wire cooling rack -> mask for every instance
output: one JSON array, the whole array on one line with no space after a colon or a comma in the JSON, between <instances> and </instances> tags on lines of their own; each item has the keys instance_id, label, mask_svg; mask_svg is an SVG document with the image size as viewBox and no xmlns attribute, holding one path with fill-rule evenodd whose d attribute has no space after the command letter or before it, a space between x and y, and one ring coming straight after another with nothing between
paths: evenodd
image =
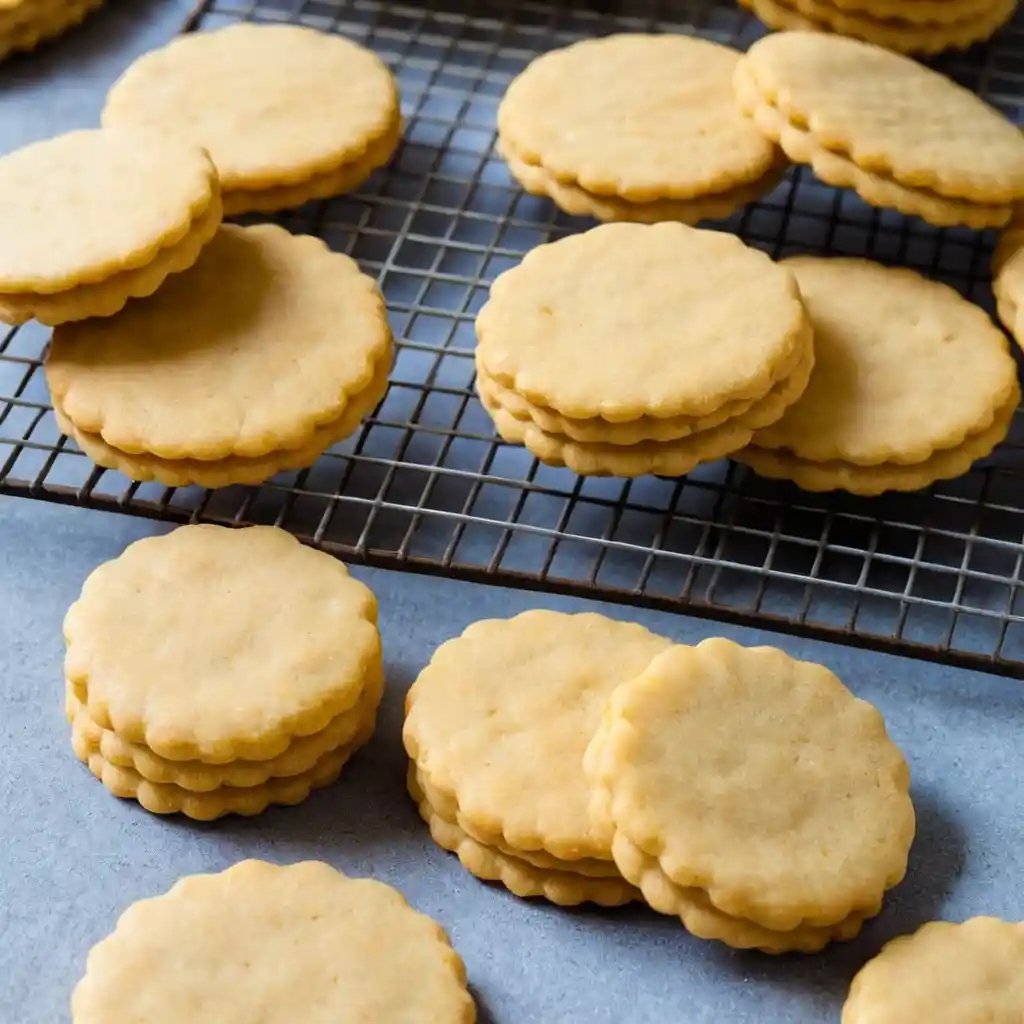
<instances>
[{"instance_id":1,"label":"wire cooling rack","mask_svg":"<svg viewBox=\"0 0 1024 1024\"><path fill-rule=\"evenodd\" d=\"M389 394L358 435L324 455L310 470L282 475L259 487L212 491L135 484L116 473L98 469L58 432L40 369L48 332L33 324L0 336L0 491L171 520L277 524L349 560L647 604L894 650L1024 677L1024 455L1020 422L994 457L965 477L916 494L860 499L841 494L814 496L722 461L680 479L585 479L537 464L523 449L501 443L473 393L473 320L493 279L537 244L590 226L520 192L493 151L496 106L508 82L538 52L588 36L619 30L695 32L745 48L762 30L735 6L701 0L582 3L493 0L421 3L368 0L206 0L186 27L203 31L242 19L303 24L354 38L379 52L399 77L406 121L405 141L395 161L355 195L313 205L279 219L292 230L317 233L380 280L399 346ZM930 228L918 221L871 209L850 193L827 188L798 168L764 200L721 225L777 256L799 251L857 254L921 269L990 308L988 265L991 234ZM940 67L1020 121L1024 102L1024 27L1018 22L985 47L942 61Z\"/></svg>"}]
</instances>

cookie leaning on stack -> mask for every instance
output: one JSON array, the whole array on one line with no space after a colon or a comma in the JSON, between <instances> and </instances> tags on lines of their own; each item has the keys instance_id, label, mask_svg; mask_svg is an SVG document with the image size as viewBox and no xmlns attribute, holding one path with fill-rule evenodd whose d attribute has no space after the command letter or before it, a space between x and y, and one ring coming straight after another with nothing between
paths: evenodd
<instances>
[{"instance_id":1,"label":"cookie leaning on stack","mask_svg":"<svg viewBox=\"0 0 1024 1024\"><path fill-rule=\"evenodd\" d=\"M875 707L855 698L825 667L795 660L776 648L745 648L724 639L709 639L694 647L674 646L654 659L645 671L615 690L583 762L593 788L591 814L597 831L609 842L616 865L656 911L677 916L694 935L764 952L817 951L835 939L852 939L865 919L879 913L884 893L903 878L915 826L907 766Z\"/></svg>"},{"instance_id":2,"label":"cookie leaning on stack","mask_svg":"<svg viewBox=\"0 0 1024 1024\"><path fill-rule=\"evenodd\" d=\"M201 1018L219 1024L289 1024L296 1021L352 1024L473 1024L477 1014L466 985L465 967L440 925L412 909L398 891L371 879L351 879L325 863L309 861L283 867L249 859L219 873L186 877L161 896L136 902L123 913L114 932L90 950L85 974L74 991L71 1008L72 1024L180 1024L201 1010Z\"/></svg>"},{"instance_id":3,"label":"cookie leaning on stack","mask_svg":"<svg viewBox=\"0 0 1024 1024\"><path fill-rule=\"evenodd\" d=\"M632 476L654 473L677 476L747 445L754 430L777 420L805 389L814 360L811 333L792 274L733 236L672 223L652 225L612 224L533 249L518 266L499 276L477 320L477 390L504 440L524 444L541 462L567 466L580 474Z\"/></svg>"},{"instance_id":4,"label":"cookie leaning on stack","mask_svg":"<svg viewBox=\"0 0 1024 1024\"><path fill-rule=\"evenodd\" d=\"M12 53L30 51L43 42L55 38L81 22L91 11L99 7L104 0L0 0L0 60Z\"/></svg>"},{"instance_id":5,"label":"cookie leaning on stack","mask_svg":"<svg viewBox=\"0 0 1024 1024\"><path fill-rule=\"evenodd\" d=\"M374 53L340 36L293 26L238 24L214 32L185 35L137 60L112 88L102 115L103 125L153 128L171 137L201 144L210 151L223 183L225 211L231 215L252 211L274 211L350 191L391 158L401 138L401 121L397 88L391 72Z\"/></svg>"},{"instance_id":6,"label":"cookie leaning on stack","mask_svg":"<svg viewBox=\"0 0 1024 1024\"><path fill-rule=\"evenodd\" d=\"M175 276L154 297L133 304L116 317L61 326L56 330L44 367L59 425L95 462L138 480L158 480L170 486L197 484L210 487L261 482L283 469L309 466L328 447L353 433L386 391L393 347L383 299L376 285L349 257L331 252L320 239L292 235L273 225L244 228L224 225L191 270Z\"/></svg>"},{"instance_id":7,"label":"cookie leaning on stack","mask_svg":"<svg viewBox=\"0 0 1024 1024\"><path fill-rule=\"evenodd\" d=\"M566 212L607 221L695 221L724 216L771 190L785 168L779 152L735 109L731 81L740 53L710 41L675 35L647 35L636 33L583 41L536 58L510 85L498 109L499 147L514 177L532 194L549 197Z\"/></svg>"},{"instance_id":8,"label":"cookie leaning on stack","mask_svg":"<svg viewBox=\"0 0 1024 1024\"><path fill-rule=\"evenodd\" d=\"M999 227L1009 221L1012 203L1024 199L1024 138L1018 128L972 93L942 75L910 59L864 42L809 32L783 32L757 41L737 66L734 83L740 109L795 162L811 165L818 177L832 186L854 188L865 202L920 217L937 226Z\"/></svg>"},{"instance_id":9,"label":"cookie leaning on stack","mask_svg":"<svg viewBox=\"0 0 1024 1024\"><path fill-rule=\"evenodd\" d=\"M506 620L479 621L437 650L408 693L403 739L410 758L409 789L437 844L457 854L465 869L486 880L499 881L520 897L542 896L558 904L573 905L588 901L613 907L639 897L639 893L618 874L608 844L596 835L589 818L589 789L582 770L582 755L609 695L618 684L641 671L669 642L634 624L617 622L594 614L568 615L537 609Z\"/></svg>"},{"instance_id":10,"label":"cookie leaning on stack","mask_svg":"<svg viewBox=\"0 0 1024 1024\"><path fill-rule=\"evenodd\" d=\"M136 798L149 811L210 820L229 813L257 814L271 804L293 804L336 779L348 759L372 734L383 682L376 602L371 592L332 557L300 545L291 535L270 526L235 530L213 526L185 526L163 537L141 540L92 573L65 619L67 704L75 753L116 796Z\"/></svg>"},{"instance_id":11,"label":"cookie leaning on stack","mask_svg":"<svg viewBox=\"0 0 1024 1024\"><path fill-rule=\"evenodd\" d=\"M0 320L17 325L33 318L50 325L88 318L109 316L121 310L130 298L149 296L171 275L192 266L221 224L222 208L217 174L206 152L195 144L166 139L149 131L86 129L26 147L0 159L0 220L4 228L0 240Z\"/></svg>"},{"instance_id":12,"label":"cookie leaning on stack","mask_svg":"<svg viewBox=\"0 0 1024 1024\"><path fill-rule=\"evenodd\" d=\"M782 262L795 276L814 329L816 361L806 392L777 422L755 433L750 446L731 455L764 476L791 480L812 492L838 489L871 496L889 490L910 491L962 474L1005 439L1020 398L1016 367L1005 338L985 313L949 287L902 268L890 268L862 259L798 257Z\"/></svg>"}]
</instances>

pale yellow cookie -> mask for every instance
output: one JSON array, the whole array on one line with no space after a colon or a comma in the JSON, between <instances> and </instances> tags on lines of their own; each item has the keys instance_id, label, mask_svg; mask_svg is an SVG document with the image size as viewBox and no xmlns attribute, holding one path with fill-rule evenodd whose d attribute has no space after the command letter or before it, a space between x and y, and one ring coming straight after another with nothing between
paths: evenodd
<instances>
[{"instance_id":1,"label":"pale yellow cookie","mask_svg":"<svg viewBox=\"0 0 1024 1024\"><path fill-rule=\"evenodd\" d=\"M1014 219L1001 233L992 260L993 288L997 303L997 311L1000 319L1019 345L1024 343L1024 324L1019 317L1024 299L1024 217L1018 209Z\"/></svg>"},{"instance_id":2,"label":"pale yellow cookie","mask_svg":"<svg viewBox=\"0 0 1024 1024\"><path fill-rule=\"evenodd\" d=\"M672 199L691 199L761 180L776 160L776 150L735 112L729 81L740 55L730 48L705 40L679 35L644 35L636 32L578 42L538 57L509 85L498 111L499 136L523 163L541 166L555 181L575 185L592 194L637 202Z\"/></svg>"},{"instance_id":3,"label":"pale yellow cookie","mask_svg":"<svg viewBox=\"0 0 1024 1024\"><path fill-rule=\"evenodd\" d=\"M168 460L145 454L129 455L110 446L99 435L79 430L65 416L57 399L53 400L56 421L62 432L73 439L83 452L99 465L119 471L134 480L155 480L172 487L192 485L215 488L238 484L255 485L282 471L311 466L324 451L354 433L382 399L387 389L391 363L390 354L376 369L370 385L351 399L338 419L317 429L310 440L303 447L274 451L258 457L229 456L215 461L192 459Z\"/></svg>"},{"instance_id":4,"label":"pale yellow cookie","mask_svg":"<svg viewBox=\"0 0 1024 1024\"><path fill-rule=\"evenodd\" d=\"M221 176L228 210L269 209L273 200L287 206L330 188L346 189L389 159L398 141L400 120L398 91L392 73L374 53L342 36L294 26L237 24L217 31L185 35L137 60L111 89L103 114L104 125L152 126L176 138L197 141L209 150Z\"/></svg>"},{"instance_id":5,"label":"pale yellow cookie","mask_svg":"<svg viewBox=\"0 0 1024 1024\"><path fill-rule=\"evenodd\" d=\"M519 265L499 276L492 286L489 300L476 318L477 358L490 377L532 402L576 419L600 417L614 423L644 417L704 416L715 411L728 401L763 398L804 338L805 317L793 277L763 253L750 248L733 236L672 223L652 225L608 224L533 249Z\"/></svg>"},{"instance_id":6,"label":"pale yellow cookie","mask_svg":"<svg viewBox=\"0 0 1024 1024\"><path fill-rule=\"evenodd\" d=\"M892 940L856 974L842 1012L842 1024L905 1024L914 1020L931 1024L1019 1024L1024 1018L1024 924L1007 922L993 917L976 917L961 923L929 922L913 934Z\"/></svg>"},{"instance_id":7,"label":"pale yellow cookie","mask_svg":"<svg viewBox=\"0 0 1024 1024\"><path fill-rule=\"evenodd\" d=\"M953 449L989 428L1017 391L1016 367L1005 337L983 311L946 285L925 278L910 269L886 267L863 259L795 257L783 263L796 277L814 330L816 362L807 389L776 423L757 432L753 442L760 448L782 449L802 459L817 462L839 460L861 466L917 464L942 450Z\"/></svg>"},{"instance_id":8,"label":"pale yellow cookie","mask_svg":"<svg viewBox=\"0 0 1024 1024\"><path fill-rule=\"evenodd\" d=\"M467 990L465 968L439 924L412 909L395 889L373 880L350 878L326 864L312 861L282 867L250 859L219 873L183 878L165 895L136 902L122 915L114 932L90 950L84 975L72 995L72 1024L177 1024L197 1016L219 1024L367 1024L474 1024L475 1006Z\"/></svg>"},{"instance_id":9,"label":"pale yellow cookie","mask_svg":"<svg viewBox=\"0 0 1024 1024\"><path fill-rule=\"evenodd\" d=\"M771 191L780 181L788 164L779 160L762 177L751 183L689 199L659 199L643 202L634 202L617 197L592 194L576 185L559 181L542 167L522 161L508 145L502 145L499 139L499 150L508 164L511 174L529 194L552 199L559 208L573 216L589 216L602 221L622 221L644 223L671 221L694 224L706 219L724 219L741 207L755 201Z\"/></svg>"},{"instance_id":10,"label":"pale yellow cookie","mask_svg":"<svg viewBox=\"0 0 1024 1024\"><path fill-rule=\"evenodd\" d=\"M208 157L199 147L162 138L149 132L92 130L75 132L26 147L0 159L0 219L5 227L0 239L0 312L18 323L39 312L56 319L108 312L112 297L122 305L131 294L154 290L167 275L192 264L219 223L221 215L217 177Z\"/></svg>"},{"instance_id":11,"label":"pale yellow cookie","mask_svg":"<svg viewBox=\"0 0 1024 1024\"><path fill-rule=\"evenodd\" d=\"M989 204L1009 203L1024 196L1024 137L1016 126L974 94L943 75L908 58L860 41L819 32L781 32L756 41L742 61L767 103L776 107L797 127L806 128L821 147L841 153L864 170L883 174L906 186L931 190L945 197Z\"/></svg>"},{"instance_id":12,"label":"pale yellow cookie","mask_svg":"<svg viewBox=\"0 0 1024 1024\"><path fill-rule=\"evenodd\" d=\"M894 17L881 17L858 11L845 10L829 0L745 0L738 0L769 27L786 30L803 30L815 32L834 32L861 40L899 53L929 55L952 49L964 49L993 35L1013 14L1018 0L997 0L981 13L972 14L961 20L948 20L938 23L925 23Z\"/></svg>"},{"instance_id":13,"label":"pale yellow cookie","mask_svg":"<svg viewBox=\"0 0 1024 1024\"><path fill-rule=\"evenodd\" d=\"M441 645L409 691L403 738L407 753L436 789L459 805L460 817L483 841L525 851L543 850L565 861L583 858L611 859L608 845L595 835L589 816L589 788L582 770L583 752L600 719L603 704L616 685L641 671L669 642L634 624L615 621L596 614L570 615L536 609L505 620L475 622L460 637Z\"/></svg>"},{"instance_id":14,"label":"pale yellow cookie","mask_svg":"<svg viewBox=\"0 0 1024 1024\"><path fill-rule=\"evenodd\" d=\"M70 683L66 686L65 709L75 734L80 737L89 754L98 753L104 761L117 768L131 769L148 782L167 784L196 793L207 793L225 787L241 788L259 786L271 780L289 778L311 772L324 755L341 747L354 744L359 737L367 737L372 733L383 688L382 674L368 682L355 706L335 717L319 732L295 739L281 755L266 761L239 760L223 765L211 765L198 761L171 761L156 754L147 747L124 739L116 733L99 726L76 696Z\"/></svg>"},{"instance_id":15,"label":"pale yellow cookie","mask_svg":"<svg viewBox=\"0 0 1024 1024\"><path fill-rule=\"evenodd\" d=\"M601 835L621 834L656 864L674 886L701 889L719 911L782 932L805 926L828 929L854 914L874 914L884 892L902 880L915 827L906 761L888 737L882 717L872 705L857 699L824 666L798 661L773 648L745 648L724 639L709 639L695 647L676 646L658 656L642 674L618 687L610 702L603 725L584 761L594 786L607 790L607 820L594 823ZM615 860L629 881L641 881L631 864Z\"/></svg>"},{"instance_id":16,"label":"pale yellow cookie","mask_svg":"<svg viewBox=\"0 0 1024 1024\"><path fill-rule=\"evenodd\" d=\"M844 156L819 146L811 133L790 123L776 108L764 102L745 67L741 63L734 80L738 104L765 134L777 142L794 162L808 164L822 181L840 188L853 188L864 201L877 206L891 208L908 215L919 216L935 226L963 225L978 229L1001 226L1010 218L1010 204L995 205L950 199L928 190L906 186L885 175L864 170Z\"/></svg>"},{"instance_id":17,"label":"pale yellow cookie","mask_svg":"<svg viewBox=\"0 0 1024 1024\"><path fill-rule=\"evenodd\" d=\"M23 2L13 8L0 11L0 60L12 53L32 51L41 43L55 38L83 21L88 14L100 6L103 0L53 0L39 3Z\"/></svg>"},{"instance_id":18,"label":"pale yellow cookie","mask_svg":"<svg viewBox=\"0 0 1024 1024\"><path fill-rule=\"evenodd\" d=\"M244 228L224 225L191 270L175 276L152 298L132 304L114 318L63 325L55 331L44 369L54 402L77 431L98 435L110 446L128 455L149 455L168 460L216 460L231 456L251 458L314 444L317 431L341 419L350 401L370 386L377 368L391 353L392 341L382 296L375 283L349 257L331 252L320 239L293 235L274 225Z\"/></svg>"},{"instance_id":19,"label":"pale yellow cookie","mask_svg":"<svg viewBox=\"0 0 1024 1024\"><path fill-rule=\"evenodd\" d=\"M480 842L470 836L457 824L438 814L419 788L414 773L409 773L409 789L421 816L430 829L432 840L444 849L456 854L466 871L485 881L499 882L520 899L542 897L559 906L575 906L589 902L609 907L620 906L640 898L639 892L620 877L590 877L567 870L544 868Z\"/></svg>"},{"instance_id":20,"label":"pale yellow cookie","mask_svg":"<svg viewBox=\"0 0 1024 1024\"><path fill-rule=\"evenodd\" d=\"M728 421L753 430L774 423L803 392L809 380L814 360L811 332L807 329L806 339L774 387L762 399L730 402L714 413L700 418L659 418L645 417L624 423L609 423L602 420L577 420L562 416L553 410L531 403L489 377L482 367L477 367L477 389L489 406L501 408L523 422L531 422L548 434L563 434L568 440L594 444L629 446L648 441L676 441L716 427Z\"/></svg>"},{"instance_id":21,"label":"pale yellow cookie","mask_svg":"<svg viewBox=\"0 0 1024 1024\"><path fill-rule=\"evenodd\" d=\"M63 622L66 642L65 677L98 725L167 759L223 764L239 759L267 761L284 753L296 738L321 732L333 718L356 706L366 686L379 678L381 653L375 596L335 558L302 545L288 533L273 527L234 529L201 525L181 527L167 535L138 541L91 574Z\"/></svg>"}]
</instances>

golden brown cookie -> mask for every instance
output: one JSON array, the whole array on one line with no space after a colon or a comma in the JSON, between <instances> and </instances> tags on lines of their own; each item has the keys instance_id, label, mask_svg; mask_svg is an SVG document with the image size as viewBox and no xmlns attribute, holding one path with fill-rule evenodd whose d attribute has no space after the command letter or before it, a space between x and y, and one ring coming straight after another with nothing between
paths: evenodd
<instances>
[{"instance_id":1,"label":"golden brown cookie","mask_svg":"<svg viewBox=\"0 0 1024 1024\"><path fill-rule=\"evenodd\" d=\"M15 4L0 8L0 60L12 53L31 51L41 43L55 38L81 22L92 11L100 6L103 0L16 0Z\"/></svg>"}]
</instances>

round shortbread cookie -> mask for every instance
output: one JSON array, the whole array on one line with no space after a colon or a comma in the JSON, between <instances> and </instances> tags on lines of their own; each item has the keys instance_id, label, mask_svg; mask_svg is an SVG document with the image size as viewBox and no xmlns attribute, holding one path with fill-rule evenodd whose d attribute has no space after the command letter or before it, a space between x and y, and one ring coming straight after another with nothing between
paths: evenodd
<instances>
[{"instance_id":1,"label":"round shortbread cookie","mask_svg":"<svg viewBox=\"0 0 1024 1024\"><path fill-rule=\"evenodd\" d=\"M602 221L622 221L644 223L671 221L694 224L706 219L724 219L741 207L757 200L777 186L788 165L781 159L756 181L729 189L689 199L659 199L643 202L633 202L614 196L601 196L590 193L576 185L559 181L540 166L522 161L509 146L499 141L499 147L512 175L526 191L532 195L549 198L563 211L574 216L589 216Z\"/></svg>"},{"instance_id":2,"label":"round shortbread cookie","mask_svg":"<svg viewBox=\"0 0 1024 1024\"><path fill-rule=\"evenodd\" d=\"M992 260L993 289L997 302L997 311L1000 319L1019 345L1024 344L1024 323L1020 318L1020 312L1024 305L1024 219L1019 214L1000 235Z\"/></svg>"},{"instance_id":3,"label":"round shortbread cookie","mask_svg":"<svg viewBox=\"0 0 1024 1024\"><path fill-rule=\"evenodd\" d=\"M961 923L929 922L913 934L892 940L856 974L842 1012L842 1024L904 1024L913 1020L935 1024L964 1024L969 1021L990 1024L1017 1024L1024 1019L1024 923L1011 923L992 917L976 917Z\"/></svg>"},{"instance_id":4,"label":"round shortbread cookie","mask_svg":"<svg viewBox=\"0 0 1024 1024\"><path fill-rule=\"evenodd\" d=\"M583 875L570 870L545 868L474 839L457 824L438 813L419 787L415 772L411 770L408 780L409 791L418 808L421 817L430 829L431 837L438 846L457 855L464 868L480 880L499 882L519 898L542 897L559 906L575 906L589 902L608 907L620 906L640 899L639 891L619 877L596 877Z\"/></svg>"},{"instance_id":5,"label":"round shortbread cookie","mask_svg":"<svg viewBox=\"0 0 1024 1024\"><path fill-rule=\"evenodd\" d=\"M31 51L42 43L53 39L82 22L89 13L99 7L104 0L54 0L49 3L23 3L12 9L0 9L0 60L12 53Z\"/></svg>"},{"instance_id":6,"label":"round shortbread cookie","mask_svg":"<svg viewBox=\"0 0 1024 1024\"><path fill-rule=\"evenodd\" d=\"M646 671L617 688L583 763L596 788L608 792L607 819L593 822L603 836L620 834L657 864L674 886L701 889L720 911L782 932L802 927L830 928L852 915L875 913L883 893L903 879L915 826L906 761L887 735L883 718L873 706L855 698L830 671L819 665L798 661L771 647L745 648L724 639L709 639L694 647L675 646L655 659ZM630 863L618 867L629 878Z\"/></svg>"},{"instance_id":7,"label":"round shortbread cookie","mask_svg":"<svg viewBox=\"0 0 1024 1024\"><path fill-rule=\"evenodd\" d=\"M233 529L199 524L133 543L119 557L95 569L63 622L66 642L65 676L97 725L169 759L224 764L237 759L269 760L283 754L295 739L322 731L332 719L356 705L366 686L379 678L381 654L375 597L336 558L304 546L285 531L271 527Z\"/></svg>"},{"instance_id":8,"label":"round shortbread cookie","mask_svg":"<svg viewBox=\"0 0 1024 1024\"><path fill-rule=\"evenodd\" d=\"M219 192L216 174L207 154L197 146L163 138L156 133L115 130L78 131L28 146L0 159L0 221L5 226L0 239L0 295L50 295L82 285L95 284L124 271L145 267L170 247L182 241L217 200Z\"/></svg>"},{"instance_id":9,"label":"round shortbread cookie","mask_svg":"<svg viewBox=\"0 0 1024 1024\"><path fill-rule=\"evenodd\" d=\"M375 370L373 379L367 388L351 397L339 419L317 429L310 440L300 448L280 450L256 457L230 456L213 461L192 459L168 460L145 454L128 455L107 444L101 436L77 429L64 414L57 399L53 399L55 417L60 430L74 441L85 454L100 466L118 471L135 480L156 480L170 487L193 485L215 488L238 484L253 485L268 479L281 471L303 468L312 465L321 454L356 431L366 416L372 412L387 391L391 364L390 354Z\"/></svg>"},{"instance_id":10,"label":"round shortbread cookie","mask_svg":"<svg viewBox=\"0 0 1024 1024\"><path fill-rule=\"evenodd\" d=\"M197 761L172 761L162 757L143 745L126 740L114 732L99 726L76 696L70 683L66 685L65 710L75 732L88 746L89 753L98 753L104 761L117 768L131 769L148 782L171 785L196 793L208 793L222 787L243 788L259 786L270 780L292 778L312 771L323 756L339 748L355 743L359 737L369 737L373 730L383 689L382 674L368 681L355 706L335 717L319 732L293 740L281 755L266 761L237 760L225 765L212 765Z\"/></svg>"},{"instance_id":11,"label":"round shortbread cookie","mask_svg":"<svg viewBox=\"0 0 1024 1024\"><path fill-rule=\"evenodd\" d=\"M670 642L635 624L615 621L596 614L569 615L535 609L506 620L474 622L460 637L441 645L409 691L403 738L407 752L435 788L458 805L461 817L483 841L525 851L543 850L565 861L583 858L611 859L608 845L595 836L588 812L589 788L582 770L582 755L599 721L605 701L617 685L641 671Z\"/></svg>"},{"instance_id":12,"label":"round shortbread cookie","mask_svg":"<svg viewBox=\"0 0 1024 1024\"><path fill-rule=\"evenodd\" d=\"M72 994L72 1024L177 1024L197 1014L220 1024L295 1024L364 1024L473 1024L477 1013L466 987L465 967L438 924L412 909L398 891L370 879L351 879L321 861L279 866L251 860L238 863L222 873L185 877L164 895L134 903L121 917L114 932L90 951L84 976Z\"/></svg>"},{"instance_id":13,"label":"round shortbread cookie","mask_svg":"<svg viewBox=\"0 0 1024 1024\"><path fill-rule=\"evenodd\" d=\"M676 441L719 426L727 421L754 430L775 422L806 388L814 363L812 337L808 329L805 343L798 351L780 379L764 398L727 403L713 414L699 418L660 418L645 417L625 423L610 423L600 420L575 420L529 402L489 377L481 367L477 368L477 388L490 406L501 408L521 421L532 422L547 434L562 434L570 441L627 446L649 441Z\"/></svg>"},{"instance_id":14,"label":"round shortbread cookie","mask_svg":"<svg viewBox=\"0 0 1024 1024\"><path fill-rule=\"evenodd\" d=\"M781 449L807 461L839 460L861 466L886 464L909 465L923 462L936 452L952 449L989 428L1017 390L1016 367L1005 337L984 312L951 288L903 268L891 268L859 258L796 257L783 262L795 275L814 330L816 362L807 389L776 423L755 433L754 444L761 448Z\"/></svg>"},{"instance_id":15,"label":"round shortbread cookie","mask_svg":"<svg viewBox=\"0 0 1024 1024\"><path fill-rule=\"evenodd\" d=\"M997 0L981 13L974 13L961 20L949 20L938 23L913 22L895 17L878 17L864 12L847 10L835 5L831 0L793 0L792 4L786 0L739 0L768 26L776 29L834 32L861 40L899 53L929 55L952 49L964 49L989 37L1010 18L1016 8L1017 0Z\"/></svg>"},{"instance_id":16,"label":"round shortbread cookie","mask_svg":"<svg viewBox=\"0 0 1024 1024\"><path fill-rule=\"evenodd\" d=\"M952 22L961 22L983 15L992 9L994 0L829 0L834 6L843 10L856 11L876 19L897 19L912 25L940 25Z\"/></svg>"},{"instance_id":17,"label":"round shortbread cookie","mask_svg":"<svg viewBox=\"0 0 1024 1024\"><path fill-rule=\"evenodd\" d=\"M741 63L734 79L737 101L740 107L768 137L778 143L793 162L808 164L822 181L840 188L853 188L864 201L877 206L892 208L907 215L919 216L935 226L963 225L977 229L1002 226L1010 218L1010 204L991 205L947 198L930 191L906 186L887 176L863 170L846 157L818 145L809 132L790 123L779 110L763 101L745 66Z\"/></svg>"},{"instance_id":18,"label":"round shortbread cookie","mask_svg":"<svg viewBox=\"0 0 1024 1024\"><path fill-rule=\"evenodd\" d=\"M370 386L378 367L391 353L392 339L380 290L350 257L331 252L320 239L293 235L274 225L244 228L224 225L191 269L175 276L149 300L132 304L116 317L63 325L56 329L44 369L54 402L77 430L96 435L126 455L149 455L164 459L220 460L230 455L251 458L311 445L318 430L338 421L351 401Z\"/></svg>"},{"instance_id":19,"label":"round shortbread cookie","mask_svg":"<svg viewBox=\"0 0 1024 1024\"><path fill-rule=\"evenodd\" d=\"M775 106L793 123L808 130L820 147L838 152L863 169L892 177L902 185L931 190L946 197L988 204L1008 203L1024 196L1024 137L1016 126L974 94L941 74L908 58L862 41L816 32L795 31L770 35L754 43L742 62L769 105Z\"/></svg>"},{"instance_id":20,"label":"round shortbread cookie","mask_svg":"<svg viewBox=\"0 0 1024 1024\"><path fill-rule=\"evenodd\" d=\"M399 117L399 99L394 77L381 60L369 50L340 36L294 26L238 24L213 32L188 34L137 60L111 89L103 114L104 125L141 125L159 129L167 135L199 142L211 152L225 191L266 189L303 183L362 159L372 145L387 136L394 139ZM390 151L382 155L381 164L391 156Z\"/></svg>"},{"instance_id":21,"label":"round shortbread cookie","mask_svg":"<svg viewBox=\"0 0 1024 1024\"><path fill-rule=\"evenodd\" d=\"M801 459L786 450L762 448L752 445L731 454L732 459L748 466L761 476L792 481L805 490L815 492L842 490L864 496L874 496L889 491L913 491L922 489L938 481L956 478L968 472L974 463L990 454L1007 436L1020 400L1020 390L1016 386L1006 404L998 411L991 425L981 432L971 435L954 448L940 450L921 462L905 465L890 463L862 466L835 460L820 462Z\"/></svg>"},{"instance_id":22,"label":"round shortbread cookie","mask_svg":"<svg viewBox=\"0 0 1024 1024\"><path fill-rule=\"evenodd\" d=\"M520 264L499 276L476 320L477 359L491 378L530 401L576 419L602 418L617 423L644 417L704 416L730 401L763 398L804 338L806 320L796 285L790 273L734 236L673 223L653 225L609 224L532 249Z\"/></svg>"}]
</instances>

